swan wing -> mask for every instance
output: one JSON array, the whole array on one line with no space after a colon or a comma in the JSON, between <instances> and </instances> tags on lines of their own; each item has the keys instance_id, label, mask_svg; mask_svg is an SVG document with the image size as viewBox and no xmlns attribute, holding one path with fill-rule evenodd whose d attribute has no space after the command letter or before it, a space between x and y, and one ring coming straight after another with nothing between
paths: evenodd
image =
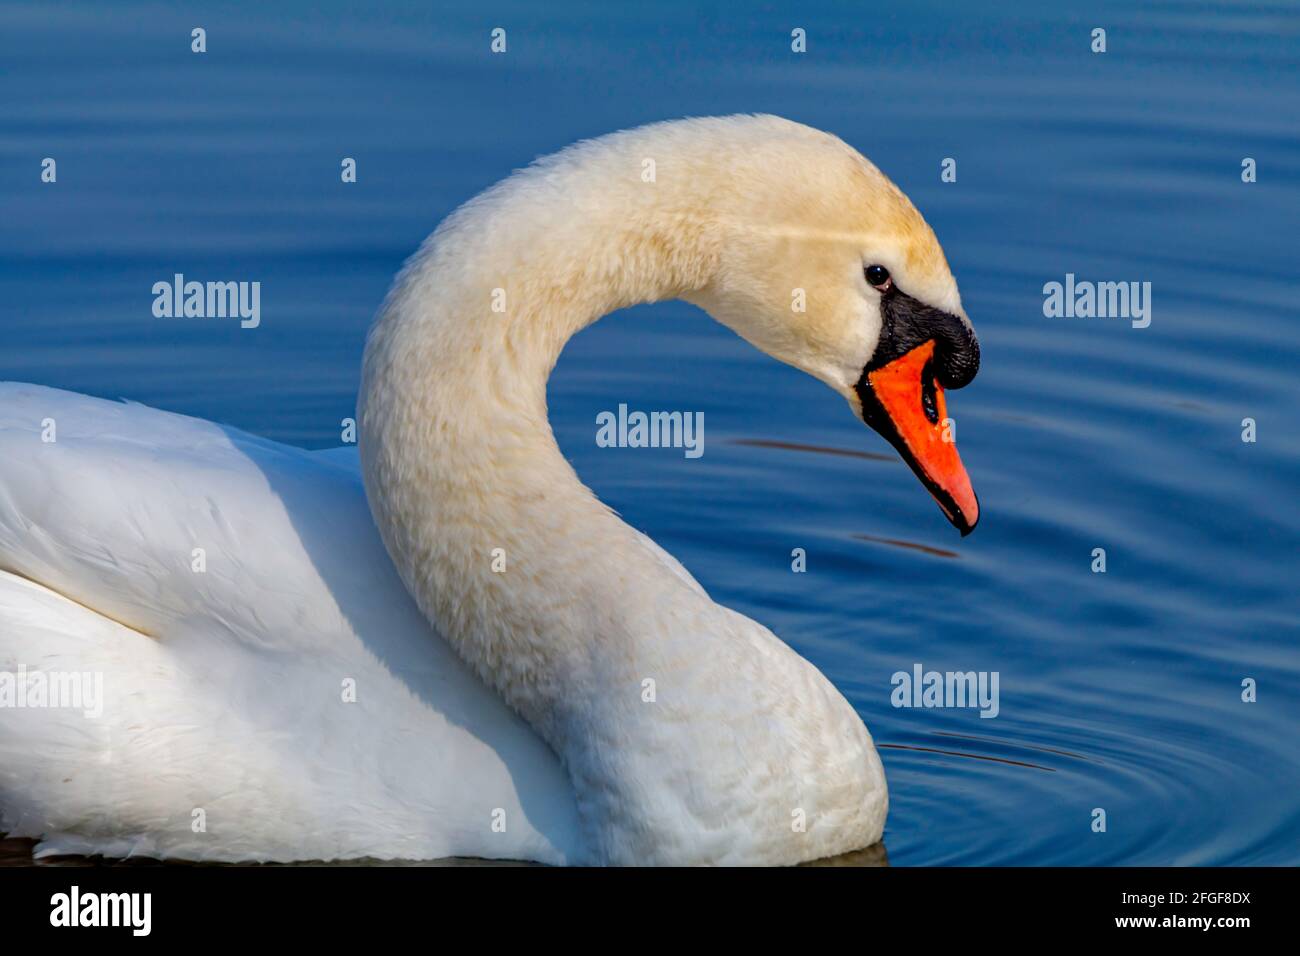
<instances>
[{"instance_id":1,"label":"swan wing","mask_svg":"<svg viewBox=\"0 0 1300 956\"><path fill-rule=\"evenodd\" d=\"M0 706L0 831L43 839L40 852L263 860L476 856L561 862L575 858L576 818L570 784L552 751L465 667L419 614L393 569L366 506L353 448L314 454L185 416L28 385L0 383L0 690L32 692L37 675L83 675L81 706Z\"/></svg>"}]
</instances>

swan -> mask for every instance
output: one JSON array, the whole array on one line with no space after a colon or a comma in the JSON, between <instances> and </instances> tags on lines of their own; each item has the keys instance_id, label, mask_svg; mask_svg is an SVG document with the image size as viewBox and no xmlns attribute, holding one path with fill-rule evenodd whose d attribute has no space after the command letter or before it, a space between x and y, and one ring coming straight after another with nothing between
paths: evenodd
<instances>
[{"instance_id":1,"label":"swan","mask_svg":"<svg viewBox=\"0 0 1300 956\"><path fill-rule=\"evenodd\" d=\"M515 173L452 213L402 268L365 344L356 446L312 453L182 415L25 384L0 385L0 678L0 831L38 841L35 853L230 861L493 858L560 864L790 864L857 850L881 840L888 802L884 770L864 723L828 679L760 624L714 602L682 565L600 503L561 455L547 420L545 383L567 339L610 310L677 297L698 306L758 348L824 381L897 449L963 535L976 525L979 506L946 427L945 389L964 386L978 370L979 346L936 236L904 194L863 156L835 136L778 117L749 115L664 122L581 142Z\"/></svg>"}]
</instances>

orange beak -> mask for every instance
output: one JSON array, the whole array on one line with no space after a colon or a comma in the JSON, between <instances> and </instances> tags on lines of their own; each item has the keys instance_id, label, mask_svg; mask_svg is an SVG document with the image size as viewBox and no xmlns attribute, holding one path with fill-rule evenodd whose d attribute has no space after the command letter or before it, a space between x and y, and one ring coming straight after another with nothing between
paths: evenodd
<instances>
[{"instance_id":1,"label":"orange beak","mask_svg":"<svg viewBox=\"0 0 1300 956\"><path fill-rule=\"evenodd\" d=\"M945 394L934 375L931 362L935 348L935 340L929 340L883 366L865 374L870 394L863 394L863 418L893 445L936 500L950 521L964 536L976 527L979 516L979 505L968 475L958 454L951 423L947 416Z\"/></svg>"}]
</instances>

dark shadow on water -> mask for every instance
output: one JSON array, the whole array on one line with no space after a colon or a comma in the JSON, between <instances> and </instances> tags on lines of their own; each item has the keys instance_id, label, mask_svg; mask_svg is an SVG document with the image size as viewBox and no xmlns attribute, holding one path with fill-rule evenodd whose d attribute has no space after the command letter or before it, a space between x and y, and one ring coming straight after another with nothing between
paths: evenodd
<instances>
[{"instance_id":1,"label":"dark shadow on water","mask_svg":"<svg viewBox=\"0 0 1300 956\"><path fill-rule=\"evenodd\" d=\"M1003 746L1032 750L1069 757L1089 762L1103 763L1090 757L1069 751L1029 744L1014 742L997 738L963 734L945 731L934 731L934 735L977 741L981 741L993 743Z\"/></svg>"},{"instance_id":2,"label":"dark shadow on water","mask_svg":"<svg viewBox=\"0 0 1300 956\"><path fill-rule=\"evenodd\" d=\"M952 559L961 557L958 553L950 550L898 539L879 537L862 533L852 534L854 539L906 549L918 551L936 557Z\"/></svg>"},{"instance_id":3,"label":"dark shadow on water","mask_svg":"<svg viewBox=\"0 0 1300 956\"><path fill-rule=\"evenodd\" d=\"M898 750L971 760L987 761L1009 766L1033 769L1051 773L1058 772L1055 768L1028 761L1004 756L916 744L888 743L876 743L879 749ZM945 731L934 731L933 736L993 745L999 748L1030 751L1064 757L1096 764L1102 762L1074 752L996 737L965 734Z\"/></svg>"},{"instance_id":4,"label":"dark shadow on water","mask_svg":"<svg viewBox=\"0 0 1300 956\"><path fill-rule=\"evenodd\" d=\"M878 743L877 748L882 749L890 749L903 750L970 759L995 762L1013 766L1025 767L1055 773L1054 769L1031 763L992 756L959 751L954 751L900 744L892 744Z\"/></svg>"},{"instance_id":5,"label":"dark shadow on water","mask_svg":"<svg viewBox=\"0 0 1300 956\"><path fill-rule=\"evenodd\" d=\"M805 452L863 459L874 461L891 462L900 461L896 456L832 447L772 440L754 439L732 439L729 444L741 446Z\"/></svg>"}]
</instances>

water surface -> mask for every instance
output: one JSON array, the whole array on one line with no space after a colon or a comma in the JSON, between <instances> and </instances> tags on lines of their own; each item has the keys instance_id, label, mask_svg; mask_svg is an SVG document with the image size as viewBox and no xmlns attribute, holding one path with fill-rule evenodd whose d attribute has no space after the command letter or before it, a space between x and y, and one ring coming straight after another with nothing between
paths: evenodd
<instances>
[{"instance_id":1,"label":"water surface","mask_svg":"<svg viewBox=\"0 0 1300 956\"><path fill-rule=\"evenodd\" d=\"M824 387L766 358L686 304L628 309L578 336L550 383L551 418L565 453L606 502L682 560L716 599L764 622L829 675L862 715L882 749L893 798L885 842L891 864L1275 864L1300 862L1300 670L1296 584L1298 524L1296 231L1300 168L1299 16L1289 3L1098 3L1071 13L1045 4L762 5L749 12L688 2L644 7L566 1L543 4L143 4L6 3L0 10L0 376L158 405L309 447L332 447L354 406L363 333L401 261L454 206L538 155L617 128L683 115L770 111L835 132L868 155L912 197L939 234L983 343L983 371L949 402L984 513L977 533L959 540L905 466ZM154 320L149 288L174 274L261 281L263 326ZM1042 285L1065 276L1152 282L1153 322L1044 318ZM596 447L595 415L618 407L705 412L706 453ZM919 664L940 671L998 671L1001 711L893 708L891 675ZM508 54L487 52L491 27L508 29ZM341 157L358 159L358 183L339 183ZM192 27L207 28L209 53L189 52ZM57 158L58 184L40 184L39 163ZM1090 53L1090 30L1107 28L1108 53ZM791 28L807 30L808 54L790 53ZM1241 182L1242 158L1258 161L1258 183ZM1258 702L1241 702L1242 679L1258 682ZM807 573L791 572L792 549L806 549ZM957 159L957 182L940 182L945 157ZM1106 549L1107 573L1091 573L1093 549ZM1107 832L1091 832L1094 807L1107 811ZM1241 442L1245 417L1257 420L1258 441Z\"/></svg>"}]
</instances>

